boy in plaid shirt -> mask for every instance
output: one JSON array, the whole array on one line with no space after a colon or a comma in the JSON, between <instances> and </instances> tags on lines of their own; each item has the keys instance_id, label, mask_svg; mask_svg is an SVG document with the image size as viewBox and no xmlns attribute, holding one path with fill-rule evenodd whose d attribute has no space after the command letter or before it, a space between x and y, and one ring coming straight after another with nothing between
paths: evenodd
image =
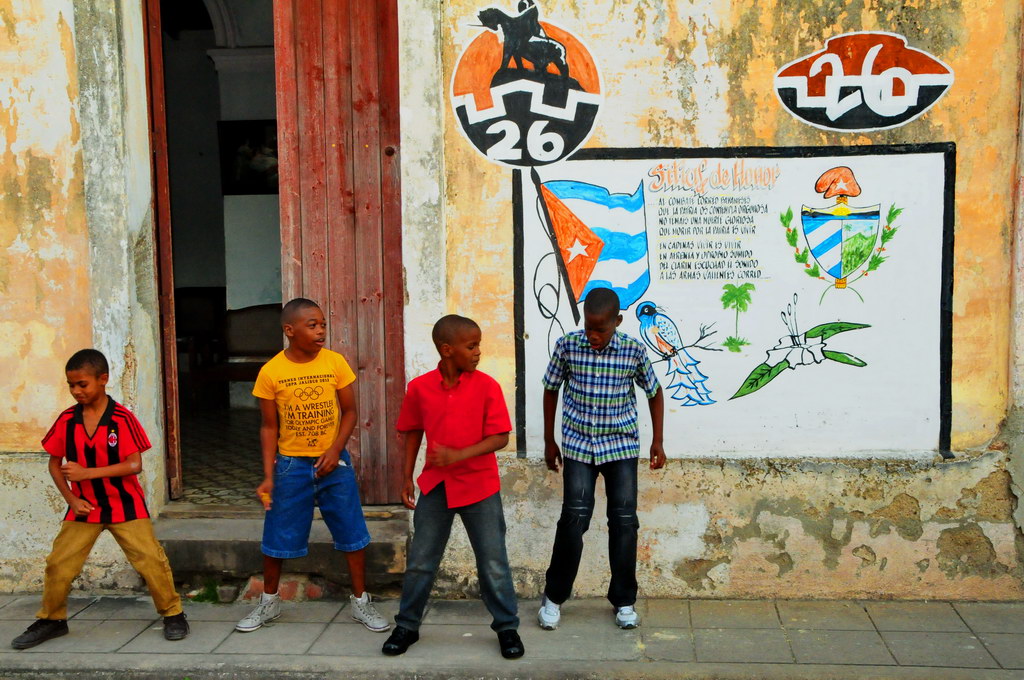
<instances>
[{"instance_id":1,"label":"boy in plaid shirt","mask_svg":"<svg viewBox=\"0 0 1024 680\"><path fill-rule=\"evenodd\" d=\"M557 341L544 378L544 420L545 460L549 469L563 473L563 502L537 621L542 629L554 630L560 621L560 605L569 598L581 558L583 539L593 513L596 476L603 475L607 494L611 580L607 596L615 610L615 622L622 629L636 628L640 622L634 607L637 593L636 568L637 534L637 473L640 448L634 383L642 388L648 399L654 435L650 450L650 469L664 467L663 434L663 394L643 344L616 330L622 320L618 295L607 287L591 290L584 303L584 329L568 333ZM558 393L564 382L561 451L553 436Z\"/></svg>"}]
</instances>

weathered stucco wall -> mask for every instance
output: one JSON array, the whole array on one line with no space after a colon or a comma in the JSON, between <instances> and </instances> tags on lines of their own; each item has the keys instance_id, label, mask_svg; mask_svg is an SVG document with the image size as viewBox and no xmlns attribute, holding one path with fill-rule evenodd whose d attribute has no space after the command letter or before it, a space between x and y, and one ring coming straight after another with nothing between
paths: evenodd
<instances>
[{"instance_id":1,"label":"weathered stucco wall","mask_svg":"<svg viewBox=\"0 0 1024 680\"><path fill-rule=\"evenodd\" d=\"M57 414L70 403L62 370L67 357L81 347L96 346L111 360L110 394L137 412L155 447L144 455L143 481L151 510L159 510L166 498L161 388L152 233L148 116L141 4L80 0L45 2L0 1L0 58L5 76L0 97L2 128L0 218L0 307L5 318L0 366L11 401L0 427L0 482L5 496L0 512L0 591L39 589L45 559L65 506L50 480L39 441ZM140 582L109 535L99 541L79 583L93 587L122 588Z\"/></svg>"},{"instance_id":2,"label":"weathered stucco wall","mask_svg":"<svg viewBox=\"0 0 1024 680\"><path fill-rule=\"evenodd\" d=\"M544 0L541 14L584 40L599 62L606 99L588 147L687 147L884 144L952 141L957 144L952 382L952 447L958 454L954 461L894 461L883 453L863 461L672 459L662 473L641 469L641 585L648 595L833 597L858 596L897 597L1009 598L1021 596L1020 533L1012 518L1018 503L1009 479L1021 451L1014 427L998 436L1009 406L1010 344L1021 311L1011 314L1012 281L1021 277L1011 258L1015 172L1018 143L1021 6L1014 0L935 3L809 1L789 3ZM403 4L403 141L429 136L438 113L444 117L443 177L418 172L427 160L407 145L403 150L403 191L406 197L405 263L408 290L442 291L446 309L476 318L483 327L485 357L480 367L501 380L510 406L515 397L511 172L482 158L462 136L448 100L448 87L457 55L480 30L475 13L490 3L455 0L413 10ZM782 108L773 92L772 77L783 64L820 48L830 36L861 30L892 31L951 66L957 79L943 100L925 115L901 127L874 133L841 134L805 126ZM538 594L558 513L562 485L536 457L521 461L509 452L502 460L504 502L509 523L509 549L521 593ZM606 589L606 542L600 498L576 592L596 596ZM440 589L455 592L476 579L465 535L459 532L441 570ZM425 329L431 319L407 328L407 369L412 376L432 366ZM422 39L429 20L439 43L443 73L421 62ZM428 224L432 243L443 237L446 254L442 268L418 246L425 232L409 219ZM411 214L408 195L444 195L442 206ZM410 120L404 109L414 104L420 114ZM515 3L496 3L512 13Z\"/></svg>"}]
</instances>

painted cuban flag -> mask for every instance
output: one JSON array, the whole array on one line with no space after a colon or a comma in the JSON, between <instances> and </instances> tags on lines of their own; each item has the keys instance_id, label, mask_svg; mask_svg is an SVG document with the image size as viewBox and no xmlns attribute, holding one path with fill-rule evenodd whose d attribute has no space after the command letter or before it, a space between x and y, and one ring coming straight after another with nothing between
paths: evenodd
<instances>
[{"instance_id":1,"label":"painted cuban flag","mask_svg":"<svg viewBox=\"0 0 1024 680\"><path fill-rule=\"evenodd\" d=\"M541 198L545 203L576 301L582 301L592 288L609 287L618 294L622 310L626 309L640 299L650 284L647 235L642 181L632 194L612 193L604 187L579 181L557 180L540 184Z\"/></svg>"}]
</instances>

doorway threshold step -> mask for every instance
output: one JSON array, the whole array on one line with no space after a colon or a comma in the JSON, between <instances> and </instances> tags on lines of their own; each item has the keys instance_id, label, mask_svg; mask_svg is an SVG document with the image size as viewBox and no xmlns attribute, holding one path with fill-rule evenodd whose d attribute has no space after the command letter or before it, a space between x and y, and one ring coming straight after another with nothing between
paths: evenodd
<instances>
[{"instance_id":1,"label":"doorway threshold step","mask_svg":"<svg viewBox=\"0 0 1024 680\"><path fill-rule=\"evenodd\" d=\"M263 518L171 518L161 515L154 523L154 531L164 547L175 576L217 575L239 578L246 578L262 573L262 554L260 548L263 526ZM407 515L383 519L368 519L367 524L372 539L366 550L366 576L368 585L381 586L399 582L405 570L409 527ZM330 534L322 519L316 518L313 523L309 541L309 552L305 557L288 560L285 566L286 572L322 576L331 581L348 581L348 571L344 555L334 549Z\"/></svg>"},{"instance_id":2,"label":"doorway threshold step","mask_svg":"<svg viewBox=\"0 0 1024 680\"><path fill-rule=\"evenodd\" d=\"M265 516L261 504L255 503L245 505L192 503L181 501L173 501L164 506L159 515L161 519L195 519L199 518L222 519L261 519ZM363 507L363 514L367 521L393 519L408 520L409 512L403 505L372 505ZM314 509L314 517L317 521L322 518L319 507Z\"/></svg>"}]
</instances>

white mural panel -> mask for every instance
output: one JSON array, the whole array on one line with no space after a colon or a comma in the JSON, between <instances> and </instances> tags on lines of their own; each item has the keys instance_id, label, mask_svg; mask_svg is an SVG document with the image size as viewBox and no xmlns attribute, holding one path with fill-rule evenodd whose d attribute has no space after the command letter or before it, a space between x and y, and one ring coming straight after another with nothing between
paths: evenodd
<instances>
[{"instance_id":1,"label":"white mural panel","mask_svg":"<svg viewBox=\"0 0 1024 680\"><path fill-rule=\"evenodd\" d=\"M620 330L644 342L665 392L665 449L670 457L733 456L857 457L862 455L925 456L949 448L949 304L952 292L952 144L890 147L708 150L586 149L567 162L515 173L519 342L519 429L521 450L542 453L542 378L553 343L564 333L581 327L582 300L594 287L610 287L618 293L623 307ZM639 397L642 427L650 428L642 393Z\"/></svg>"}]
</instances>

